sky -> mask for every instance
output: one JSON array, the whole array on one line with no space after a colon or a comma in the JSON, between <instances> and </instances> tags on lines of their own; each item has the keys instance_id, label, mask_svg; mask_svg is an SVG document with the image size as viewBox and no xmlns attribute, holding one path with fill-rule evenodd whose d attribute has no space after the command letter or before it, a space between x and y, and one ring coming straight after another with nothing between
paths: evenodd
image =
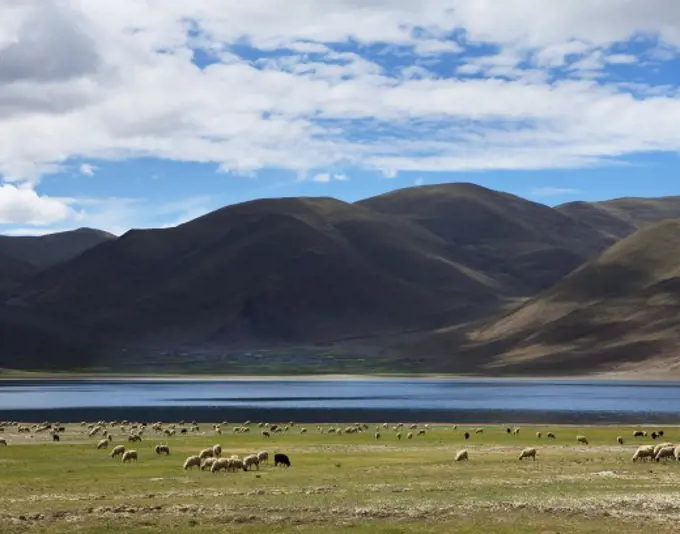
<instances>
[{"instance_id":1,"label":"sky","mask_svg":"<svg viewBox=\"0 0 680 534\"><path fill-rule=\"evenodd\" d=\"M680 194L680 2L673 0L155 0L0 0L0 233L15 235L40 234L86 226L121 234L131 228L174 226L222 206L261 197L328 196L353 201L399 188L447 182L472 182L550 205L577 200L600 200L624 196L660 196Z\"/></svg>"}]
</instances>

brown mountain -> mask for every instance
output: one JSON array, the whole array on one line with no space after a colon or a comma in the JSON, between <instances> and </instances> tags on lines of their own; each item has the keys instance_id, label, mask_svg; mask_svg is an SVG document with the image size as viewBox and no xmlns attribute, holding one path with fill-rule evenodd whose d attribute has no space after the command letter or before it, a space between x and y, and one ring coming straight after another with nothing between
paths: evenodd
<instances>
[{"instance_id":1,"label":"brown mountain","mask_svg":"<svg viewBox=\"0 0 680 534\"><path fill-rule=\"evenodd\" d=\"M444 240L407 221L329 198L293 198L256 201L230 206L174 228L131 231L116 240L97 246L71 261L47 269L32 279L15 303L96 330L108 339L176 343L230 343L242 340L265 342L309 342L370 335L468 320L496 308L502 295L494 282L455 261L454 251Z\"/></svg>"},{"instance_id":2,"label":"brown mountain","mask_svg":"<svg viewBox=\"0 0 680 534\"><path fill-rule=\"evenodd\" d=\"M432 186L423 186L399 190L359 202L363 206L379 212L401 217L425 228L456 248L467 266L497 281L510 293L530 295L553 284L594 255L602 251L616 240L610 236L603 236L596 228L542 204L535 203L510 194L490 190L470 183L455 183Z\"/></svg>"},{"instance_id":3,"label":"brown mountain","mask_svg":"<svg viewBox=\"0 0 680 534\"><path fill-rule=\"evenodd\" d=\"M114 235L98 230L87 228L82 228L74 230L38 236L0 236L0 254L29 264L40 269L74 258L86 250L105 241L115 239Z\"/></svg>"},{"instance_id":4,"label":"brown mountain","mask_svg":"<svg viewBox=\"0 0 680 534\"><path fill-rule=\"evenodd\" d=\"M599 230L604 234L615 239L621 239L648 225L670 219L680 218L680 195L675 197L653 198L623 198L600 202L573 202L561 205L556 208L559 212L577 219Z\"/></svg>"},{"instance_id":5,"label":"brown mountain","mask_svg":"<svg viewBox=\"0 0 680 534\"><path fill-rule=\"evenodd\" d=\"M612 247L521 307L471 335L477 350L492 358L486 369L514 373L576 373L616 369L623 364L645 368L651 359L672 357L676 361L680 347L680 220L669 220L640 230ZM494 358L491 349L499 356Z\"/></svg>"}]
</instances>

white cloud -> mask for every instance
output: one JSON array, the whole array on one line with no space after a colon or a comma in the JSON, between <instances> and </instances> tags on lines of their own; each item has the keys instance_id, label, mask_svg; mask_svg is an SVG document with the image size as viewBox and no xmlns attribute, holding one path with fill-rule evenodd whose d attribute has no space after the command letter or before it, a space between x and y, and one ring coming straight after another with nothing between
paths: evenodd
<instances>
[{"instance_id":1,"label":"white cloud","mask_svg":"<svg viewBox=\"0 0 680 534\"><path fill-rule=\"evenodd\" d=\"M336 173L338 174L326 173L318 173L312 177L312 181L320 183L328 183L332 181L344 181L348 180L348 176L346 174Z\"/></svg>"},{"instance_id":2,"label":"white cloud","mask_svg":"<svg viewBox=\"0 0 680 534\"><path fill-rule=\"evenodd\" d=\"M582 191L578 189L558 187L538 187L531 190L531 196L536 197L554 197L576 195L582 193Z\"/></svg>"},{"instance_id":3,"label":"white cloud","mask_svg":"<svg viewBox=\"0 0 680 534\"><path fill-rule=\"evenodd\" d=\"M45 196L40 196L32 189L6 184L0 186L0 224L48 225L68 220L76 215L67 202L62 199L52 198Z\"/></svg>"},{"instance_id":4,"label":"white cloud","mask_svg":"<svg viewBox=\"0 0 680 534\"><path fill-rule=\"evenodd\" d=\"M627 1L613 0L421 0L413 3L382 0L317 0L226 2L215 0L116 0L34 0L0 3L0 56L9 59L0 63L0 173L7 180L33 184L76 159L113 160L140 157L214 163L223 171L246 175L264 168L285 168L301 175L314 168L353 167L375 170L390 178L405 170L421 171L565 168L608 163L612 158L644 151L680 151L680 100L669 91L653 94L654 87L634 98L620 80L609 83L605 74L609 64L631 63L638 58L616 51L615 43L646 33L660 40L640 56L676 58L680 41L680 4L674 0ZM253 60L238 57L231 46L246 43L278 53ZM469 43L491 44L495 52L484 57L465 56ZM197 46L217 62L199 69L191 61ZM434 67L443 53L460 53L461 65ZM409 54L413 52L394 75L388 67L390 54ZM550 71L569 67L571 80L555 81ZM456 74L474 74L480 78L456 78ZM446 39L452 32L462 36L456 41ZM370 54L362 45L374 45Z\"/></svg>"},{"instance_id":5,"label":"white cloud","mask_svg":"<svg viewBox=\"0 0 680 534\"><path fill-rule=\"evenodd\" d=\"M90 164L84 163L82 164L81 164L79 168L79 172L83 175L88 176L93 176L98 168Z\"/></svg>"}]
</instances>

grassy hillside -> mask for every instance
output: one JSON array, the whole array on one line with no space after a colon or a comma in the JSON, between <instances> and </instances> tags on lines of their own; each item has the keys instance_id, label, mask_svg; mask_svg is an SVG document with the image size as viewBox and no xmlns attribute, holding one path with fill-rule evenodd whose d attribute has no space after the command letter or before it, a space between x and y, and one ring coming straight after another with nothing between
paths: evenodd
<instances>
[{"instance_id":1,"label":"grassy hillside","mask_svg":"<svg viewBox=\"0 0 680 534\"><path fill-rule=\"evenodd\" d=\"M645 362L649 358L677 357L680 340L680 260L677 253L680 248L680 220L672 220L644 228L614 246L523 306L474 334L474 341L481 345L490 344L503 347L503 352L492 365L510 372L578 372L613 368L626 363Z\"/></svg>"}]
</instances>

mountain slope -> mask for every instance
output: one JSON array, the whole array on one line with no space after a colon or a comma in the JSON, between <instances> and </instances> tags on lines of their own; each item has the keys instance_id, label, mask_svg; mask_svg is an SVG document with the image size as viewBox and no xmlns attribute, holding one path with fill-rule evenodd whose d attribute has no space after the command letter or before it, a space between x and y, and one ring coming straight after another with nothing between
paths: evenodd
<instances>
[{"instance_id":1,"label":"mountain slope","mask_svg":"<svg viewBox=\"0 0 680 534\"><path fill-rule=\"evenodd\" d=\"M550 286L589 258L603 250L615 241L611 236L605 236L590 226L547 206L469 183L453 183L404 189L361 201L357 204L376 211L404 218L427 229L456 248L470 267L498 281L510 292L520 295L528 295Z\"/></svg>"},{"instance_id":2,"label":"mountain slope","mask_svg":"<svg viewBox=\"0 0 680 534\"><path fill-rule=\"evenodd\" d=\"M496 307L502 292L489 279L455 262L448 243L409 222L336 200L324 198L293 198L255 201L230 206L174 228L158 230L136 230L89 250L71 261L43 271L27 283L15 304L65 319L97 331L106 339L175 343L229 343L241 340L269 342L309 342L369 335L468 320Z\"/></svg>"},{"instance_id":3,"label":"mountain slope","mask_svg":"<svg viewBox=\"0 0 680 534\"><path fill-rule=\"evenodd\" d=\"M37 268L42 268L74 258L86 250L101 243L115 238L115 236L103 231L86 228L81 228L75 230L38 236L0 236L0 254L4 255L29 264Z\"/></svg>"},{"instance_id":4,"label":"mountain slope","mask_svg":"<svg viewBox=\"0 0 680 534\"><path fill-rule=\"evenodd\" d=\"M487 368L522 373L572 373L608 369L627 362L643 362L647 359L677 354L680 340L680 220L671 220L644 228L614 246L523 306L475 333L472 337L479 350L483 353L485 344L503 353Z\"/></svg>"},{"instance_id":5,"label":"mountain slope","mask_svg":"<svg viewBox=\"0 0 680 534\"><path fill-rule=\"evenodd\" d=\"M675 197L653 198L623 198L600 202L574 202L561 205L555 208L560 212L582 221L599 230L612 238L621 239L648 225L670 219L680 218L680 196Z\"/></svg>"}]
</instances>

